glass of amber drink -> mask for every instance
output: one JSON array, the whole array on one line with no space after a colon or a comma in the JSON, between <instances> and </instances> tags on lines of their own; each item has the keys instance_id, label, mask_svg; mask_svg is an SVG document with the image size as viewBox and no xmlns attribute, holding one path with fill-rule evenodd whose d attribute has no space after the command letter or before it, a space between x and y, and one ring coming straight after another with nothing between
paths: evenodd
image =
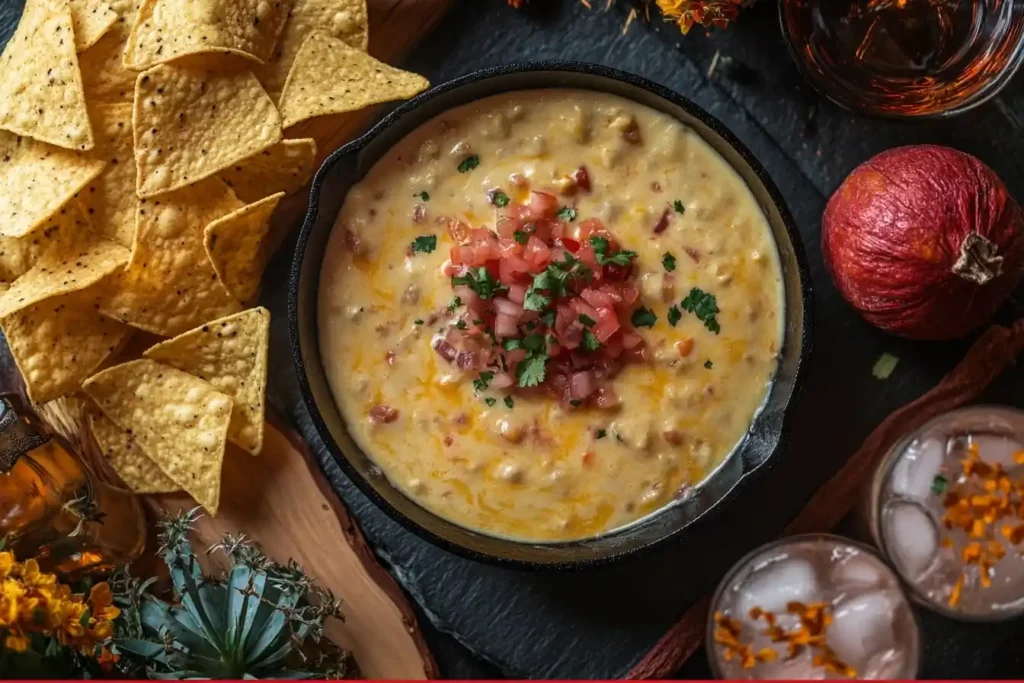
<instances>
[{"instance_id":1,"label":"glass of amber drink","mask_svg":"<svg viewBox=\"0 0 1024 683\"><path fill-rule=\"evenodd\" d=\"M915 600L952 618L990 621L1007 619L1024 613L1024 415L1021 410L991 406L980 406L954 411L938 417L896 444L889 452L872 481L868 503L871 532L880 551L887 556L909 588Z\"/></svg>"},{"instance_id":2,"label":"glass of amber drink","mask_svg":"<svg viewBox=\"0 0 1024 683\"><path fill-rule=\"evenodd\" d=\"M867 546L830 534L808 534L781 539L758 548L739 561L725 576L712 599L707 637L710 665L716 677L727 679L913 679L917 674L921 652L919 628L910 605L893 571Z\"/></svg>"}]
</instances>

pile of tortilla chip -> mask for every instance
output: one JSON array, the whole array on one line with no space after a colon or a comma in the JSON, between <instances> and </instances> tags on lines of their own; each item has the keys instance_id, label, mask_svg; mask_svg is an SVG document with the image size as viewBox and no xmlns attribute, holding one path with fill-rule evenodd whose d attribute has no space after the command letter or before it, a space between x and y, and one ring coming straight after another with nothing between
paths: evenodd
<instances>
[{"instance_id":1,"label":"pile of tortilla chip","mask_svg":"<svg viewBox=\"0 0 1024 683\"><path fill-rule=\"evenodd\" d=\"M428 87L424 78L383 65L368 55L366 0L27 0L21 22L0 56L0 324L33 402L39 403L84 391L99 409L89 419L103 451L128 486L143 493L184 489L213 513L219 500L221 463L228 440L257 455L262 446L269 320L266 309L252 308L269 255L266 236L281 198L306 186L318 158L315 140L298 136L293 126L316 117L351 112L373 104L409 97ZM138 358L128 341L152 335L162 339Z\"/></svg>"}]
</instances>

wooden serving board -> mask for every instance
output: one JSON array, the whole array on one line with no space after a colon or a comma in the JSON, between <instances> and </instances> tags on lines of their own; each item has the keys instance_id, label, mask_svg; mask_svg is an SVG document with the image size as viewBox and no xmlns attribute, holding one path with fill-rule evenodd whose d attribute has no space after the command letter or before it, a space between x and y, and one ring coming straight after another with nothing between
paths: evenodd
<instances>
[{"instance_id":1,"label":"wooden serving board","mask_svg":"<svg viewBox=\"0 0 1024 683\"><path fill-rule=\"evenodd\" d=\"M364 678L419 679L438 677L437 667L418 628L414 611L400 587L377 560L344 505L331 490L300 436L280 420L268 415L263 452L256 459L231 446L225 460L221 506L216 518L204 517L196 527L196 540L201 544L215 544L225 532L244 533L278 561L294 558L314 579L344 601L345 624L331 624L327 635L353 652ZM383 61L399 66L405 53L431 30L455 0L368 0L370 27L370 54ZM288 137L315 137L321 160L367 127L374 115L374 109L350 115L323 117L288 130ZM299 225L307 202L307 193L301 191L285 202L274 219L276 234L281 241ZM191 509L196 504L186 495L152 496L148 502L156 511L175 512ZM271 362L290 363L285 357Z\"/></svg>"}]
</instances>

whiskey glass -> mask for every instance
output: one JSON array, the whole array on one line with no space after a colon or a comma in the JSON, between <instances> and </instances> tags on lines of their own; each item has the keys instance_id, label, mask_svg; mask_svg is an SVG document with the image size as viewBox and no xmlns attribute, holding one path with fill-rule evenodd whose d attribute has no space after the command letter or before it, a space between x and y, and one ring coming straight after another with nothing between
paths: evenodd
<instances>
[{"instance_id":1,"label":"whiskey glass","mask_svg":"<svg viewBox=\"0 0 1024 683\"><path fill-rule=\"evenodd\" d=\"M894 118L951 116L969 110L994 97L1010 81L1024 61L1024 0L780 0L780 20L790 51L802 75L826 98L857 113Z\"/></svg>"}]
</instances>

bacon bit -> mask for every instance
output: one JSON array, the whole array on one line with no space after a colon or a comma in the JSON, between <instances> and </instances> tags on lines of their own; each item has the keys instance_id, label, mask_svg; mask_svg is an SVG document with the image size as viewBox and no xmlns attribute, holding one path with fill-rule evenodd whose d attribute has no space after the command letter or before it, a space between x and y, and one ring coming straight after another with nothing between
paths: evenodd
<instances>
[{"instance_id":1,"label":"bacon bit","mask_svg":"<svg viewBox=\"0 0 1024 683\"><path fill-rule=\"evenodd\" d=\"M700 263L700 252L695 249L687 246L684 250L691 259L696 263Z\"/></svg>"},{"instance_id":2,"label":"bacon bit","mask_svg":"<svg viewBox=\"0 0 1024 683\"><path fill-rule=\"evenodd\" d=\"M510 184L515 187L520 188L529 188L529 179L521 174L515 173L510 174L508 179ZM577 183L579 182L577 179Z\"/></svg>"},{"instance_id":3,"label":"bacon bit","mask_svg":"<svg viewBox=\"0 0 1024 683\"><path fill-rule=\"evenodd\" d=\"M653 234L660 234L666 230L669 224L671 213L671 209L666 208L663 212L657 223L655 225L653 229Z\"/></svg>"},{"instance_id":4,"label":"bacon bit","mask_svg":"<svg viewBox=\"0 0 1024 683\"><path fill-rule=\"evenodd\" d=\"M585 451L582 456L582 461L583 465L588 466L592 464L596 454L592 451Z\"/></svg>"},{"instance_id":5,"label":"bacon bit","mask_svg":"<svg viewBox=\"0 0 1024 683\"><path fill-rule=\"evenodd\" d=\"M383 423L387 424L392 423L398 418L398 411L390 406L383 404L370 407L369 414L370 421L375 424L379 424Z\"/></svg>"},{"instance_id":6,"label":"bacon bit","mask_svg":"<svg viewBox=\"0 0 1024 683\"><path fill-rule=\"evenodd\" d=\"M345 245L345 249L354 255L358 256L362 255L362 246L361 241L355 233L346 227L342 229L343 244Z\"/></svg>"},{"instance_id":7,"label":"bacon bit","mask_svg":"<svg viewBox=\"0 0 1024 683\"><path fill-rule=\"evenodd\" d=\"M444 437L443 442L445 446L450 446L452 445L454 440L452 435L447 433Z\"/></svg>"},{"instance_id":8,"label":"bacon bit","mask_svg":"<svg viewBox=\"0 0 1024 683\"><path fill-rule=\"evenodd\" d=\"M662 187L660 183L661 182L655 181L651 183L651 190L656 193L660 193L662 191Z\"/></svg>"},{"instance_id":9,"label":"bacon bit","mask_svg":"<svg viewBox=\"0 0 1024 683\"><path fill-rule=\"evenodd\" d=\"M693 350L695 345L694 339L688 337L674 343L674 346L681 357L688 357Z\"/></svg>"},{"instance_id":10,"label":"bacon bit","mask_svg":"<svg viewBox=\"0 0 1024 683\"><path fill-rule=\"evenodd\" d=\"M389 366L395 366L396 354L392 351L388 351L385 355L385 360Z\"/></svg>"},{"instance_id":11,"label":"bacon bit","mask_svg":"<svg viewBox=\"0 0 1024 683\"><path fill-rule=\"evenodd\" d=\"M426 216L426 208L424 204L417 203L414 207L412 216L412 220L417 223L423 222Z\"/></svg>"},{"instance_id":12,"label":"bacon bit","mask_svg":"<svg viewBox=\"0 0 1024 683\"><path fill-rule=\"evenodd\" d=\"M585 192L591 192L591 182L588 171L584 166L580 166L573 174L573 179L578 187Z\"/></svg>"},{"instance_id":13,"label":"bacon bit","mask_svg":"<svg viewBox=\"0 0 1024 683\"><path fill-rule=\"evenodd\" d=\"M621 134L623 139L627 142L634 145L642 144L642 136L639 125L635 118L631 118L629 124L623 129Z\"/></svg>"},{"instance_id":14,"label":"bacon bit","mask_svg":"<svg viewBox=\"0 0 1024 683\"><path fill-rule=\"evenodd\" d=\"M684 434L674 429L662 431L662 438L669 444L675 446L681 446L684 442Z\"/></svg>"}]
</instances>

